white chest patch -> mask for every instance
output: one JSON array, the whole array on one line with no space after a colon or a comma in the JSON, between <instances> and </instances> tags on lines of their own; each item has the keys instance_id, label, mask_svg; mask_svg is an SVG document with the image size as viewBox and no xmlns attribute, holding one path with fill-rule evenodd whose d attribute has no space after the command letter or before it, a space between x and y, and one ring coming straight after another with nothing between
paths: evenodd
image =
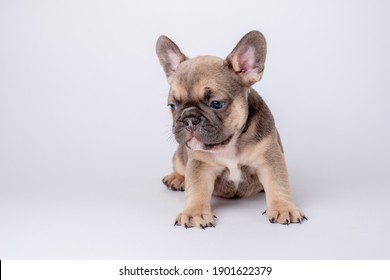
<instances>
[{"instance_id":1,"label":"white chest patch","mask_svg":"<svg viewBox=\"0 0 390 280\"><path fill-rule=\"evenodd\" d=\"M229 161L231 162L226 162L226 165L229 170L229 180L233 181L236 186L236 188L241 181L241 171L238 166L237 161Z\"/></svg>"},{"instance_id":2,"label":"white chest patch","mask_svg":"<svg viewBox=\"0 0 390 280\"><path fill-rule=\"evenodd\" d=\"M225 166L229 171L229 175L228 180L230 180L234 183L237 188L238 184L242 181L241 174L241 170L239 167L239 161L237 157L236 156L236 151L233 144L232 146L231 144L231 148L229 148L214 155L217 162L223 166Z\"/></svg>"}]
</instances>

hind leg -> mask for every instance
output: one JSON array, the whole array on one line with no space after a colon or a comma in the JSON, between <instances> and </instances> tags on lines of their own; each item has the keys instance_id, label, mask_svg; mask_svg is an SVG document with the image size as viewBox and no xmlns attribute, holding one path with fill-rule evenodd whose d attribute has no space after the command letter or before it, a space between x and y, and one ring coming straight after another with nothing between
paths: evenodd
<instances>
[{"instance_id":1,"label":"hind leg","mask_svg":"<svg viewBox=\"0 0 390 280\"><path fill-rule=\"evenodd\" d=\"M168 188L169 189L175 191L179 191L177 190L184 191L185 189L184 178L185 177L181 175L174 171L169 175L165 176L162 181Z\"/></svg>"},{"instance_id":2,"label":"hind leg","mask_svg":"<svg viewBox=\"0 0 390 280\"><path fill-rule=\"evenodd\" d=\"M178 190L183 191L185 190L185 178L184 176L186 167L187 159L188 158L186 148L182 145L180 145L174 154L172 164L173 162L173 172L170 174L164 177L162 181L169 189L176 191Z\"/></svg>"}]
</instances>

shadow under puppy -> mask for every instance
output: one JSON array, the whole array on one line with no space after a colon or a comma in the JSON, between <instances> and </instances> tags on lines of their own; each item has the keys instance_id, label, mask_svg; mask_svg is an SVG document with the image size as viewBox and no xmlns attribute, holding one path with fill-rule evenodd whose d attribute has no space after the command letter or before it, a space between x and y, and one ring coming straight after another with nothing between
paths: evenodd
<instances>
[{"instance_id":1,"label":"shadow under puppy","mask_svg":"<svg viewBox=\"0 0 390 280\"><path fill-rule=\"evenodd\" d=\"M185 191L185 208L176 218L175 225L204 228L215 225L215 218L211 209L211 195L229 198L250 196L264 190L268 209L264 212L270 221L284 224L299 223L306 217L294 204L292 200L282 145L271 112L263 100L251 86L262 78L266 54L266 42L264 37L259 31L252 31L245 35L225 60L211 56L201 56L190 59L183 54L175 43L164 35L157 40L156 51L170 86L168 101L173 116L173 132L179 146L173 157L173 172L162 180L169 189Z\"/></svg>"}]
</instances>

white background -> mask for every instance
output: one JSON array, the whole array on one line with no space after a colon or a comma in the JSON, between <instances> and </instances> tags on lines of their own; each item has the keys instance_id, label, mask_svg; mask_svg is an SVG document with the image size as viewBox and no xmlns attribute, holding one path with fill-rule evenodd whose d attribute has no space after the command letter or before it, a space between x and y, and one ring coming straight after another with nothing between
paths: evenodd
<instances>
[{"instance_id":1,"label":"white background","mask_svg":"<svg viewBox=\"0 0 390 280\"><path fill-rule=\"evenodd\" d=\"M386 1L129 1L121 0L45 1L0 0L0 259L389 259L390 174L389 170L390 116L390 4ZM263 80L255 86L273 111L283 141L295 201L310 220L300 225L284 226L270 223L261 213L266 209L264 194L241 200L213 199L214 214L219 218L216 228L204 230L173 227L174 217L182 210L184 193L167 191L161 182L162 177L171 171L171 158L176 146L170 131L171 124L166 101L168 86L154 50L157 37L163 33L174 40L188 56L208 54L226 57L242 36L253 29L262 30L268 41L268 55Z\"/></svg>"}]
</instances>

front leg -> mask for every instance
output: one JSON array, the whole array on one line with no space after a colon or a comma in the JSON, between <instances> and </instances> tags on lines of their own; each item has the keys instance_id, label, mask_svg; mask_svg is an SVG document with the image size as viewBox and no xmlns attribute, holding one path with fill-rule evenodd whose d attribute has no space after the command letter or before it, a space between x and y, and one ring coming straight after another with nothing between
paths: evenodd
<instances>
[{"instance_id":1,"label":"front leg","mask_svg":"<svg viewBox=\"0 0 390 280\"><path fill-rule=\"evenodd\" d=\"M259 177L265 192L267 204L267 210L264 212L271 223L279 223L283 224L296 223L300 223L306 218L301 210L296 207L292 200L288 177L287 170L283 154L278 148L270 150L266 154L265 161L260 166L258 172Z\"/></svg>"},{"instance_id":2,"label":"front leg","mask_svg":"<svg viewBox=\"0 0 390 280\"><path fill-rule=\"evenodd\" d=\"M198 160L191 160L187 163L185 175L186 180L185 197L185 206L183 211L176 217L175 225L181 225L186 228L191 227L200 227L198 228L214 227L215 221L215 217L211 211L211 197L213 192L216 175L212 168L207 164Z\"/></svg>"}]
</instances>

